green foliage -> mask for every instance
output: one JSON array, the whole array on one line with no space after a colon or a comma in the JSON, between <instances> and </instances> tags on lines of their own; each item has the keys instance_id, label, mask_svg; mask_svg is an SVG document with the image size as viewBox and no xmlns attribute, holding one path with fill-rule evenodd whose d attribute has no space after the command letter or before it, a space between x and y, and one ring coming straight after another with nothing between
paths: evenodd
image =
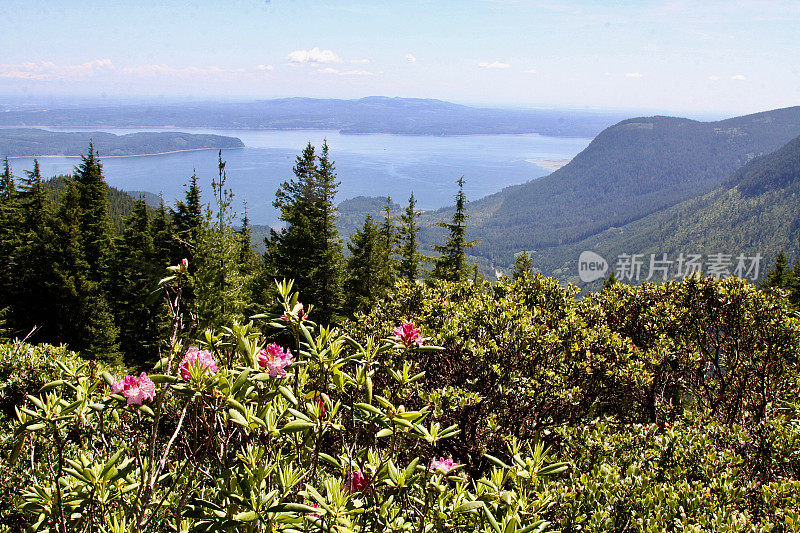
<instances>
[{"instance_id":1,"label":"green foliage","mask_svg":"<svg viewBox=\"0 0 800 533\"><path fill-rule=\"evenodd\" d=\"M338 185L333 163L329 158L327 143L325 142L318 158L310 142L296 161L294 169L295 179L283 183L277 193L273 205L281 211L281 219L286 225L279 231L272 231L268 241L265 258L266 278L278 279L282 278L293 279L309 300L317 309L319 318L326 321L340 314L342 302L343 261L341 244L335 224L337 215L334 199Z\"/></svg>"},{"instance_id":2,"label":"green foliage","mask_svg":"<svg viewBox=\"0 0 800 533\"><path fill-rule=\"evenodd\" d=\"M407 207L404 212L400 217L400 225L398 238L399 242L400 261L398 267L398 274L400 278L407 280L414 280L418 278L420 274L420 254L418 250L418 236L419 228L418 221L419 214L416 210L416 201L412 191Z\"/></svg>"},{"instance_id":3,"label":"green foliage","mask_svg":"<svg viewBox=\"0 0 800 533\"><path fill-rule=\"evenodd\" d=\"M450 223L439 222L439 226L447 229L449 233L445 245L435 245L434 249L440 254L435 260L434 270L430 275L436 279L451 281L462 281L466 279L469 273L466 261L466 251L477 243L477 241L466 241L466 219L470 216L465 213L466 205L466 197L463 191L464 180L462 176L457 182L459 189L456 195L456 205L454 214Z\"/></svg>"}]
</instances>

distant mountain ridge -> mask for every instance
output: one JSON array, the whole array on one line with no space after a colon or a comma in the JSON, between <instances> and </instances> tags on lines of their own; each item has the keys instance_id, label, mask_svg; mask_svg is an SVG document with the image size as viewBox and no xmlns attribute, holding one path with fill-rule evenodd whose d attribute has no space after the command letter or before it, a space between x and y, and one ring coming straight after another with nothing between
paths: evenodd
<instances>
[{"instance_id":1,"label":"distant mountain ridge","mask_svg":"<svg viewBox=\"0 0 800 533\"><path fill-rule=\"evenodd\" d=\"M604 128L622 118L621 114L582 111L536 110L515 110L472 107L431 99L375 97L351 100L302 98L289 98L248 102L217 103L211 102L168 104L147 104L84 108L0 112L0 126L24 126L128 128L209 128L291 130L300 129L330 129L349 134L381 133L419 135L516 134L537 133L542 135L568 137L593 137Z\"/></svg>"},{"instance_id":2,"label":"distant mountain ridge","mask_svg":"<svg viewBox=\"0 0 800 533\"><path fill-rule=\"evenodd\" d=\"M239 138L205 134L194 134L179 132L145 132L120 135L102 132L56 132L34 128L0 129L0 157L35 156L78 156L86 153L90 140L102 157L112 157L155 154L198 149L231 149L245 147Z\"/></svg>"},{"instance_id":3,"label":"distant mountain ridge","mask_svg":"<svg viewBox=\"0 0 800 533\"><path fill-rule=\"evenodd\" d=\"M534 263L545 272L554 273L566 281L577 282L577 257L584 250L592 250L608 260L613 269L614 260L621 254L642 254L646 263L651 253L659 257L665 254L674 260L680 254L720 254L762 256L761 275L772 265L778 252L784 251L790 260L800 258L800 136L771 153L755 158L737 170L720 186L705 194L699 195L625 225L609 229L573 244L550 248L534 254Z\"/></svg>"},{"instance_id":4,"label":"distant mountain ridge","mask_svg":"<svg viewBox=\"0 0 800 533\"><path fill-rule=\"evenodd\" d=\"M528 183L512 187L469 204L468 211L471 215L469 237L482 240L472 252L500 265L513 263L514 253L524 250L544 250L580 241L614 227L620 227L692 197L706 193L719 186L737 169L755 157L771 152L800 134L800 107L792 107L714 122L703 122L671 117L642 117L625 120L603 131L567 165L547 176ZM448 218L453 211L449 207L429 215L430 222ZM429 228L423 236L423 242L438 239L436 231Z\"/></svg>"}]
</instances>

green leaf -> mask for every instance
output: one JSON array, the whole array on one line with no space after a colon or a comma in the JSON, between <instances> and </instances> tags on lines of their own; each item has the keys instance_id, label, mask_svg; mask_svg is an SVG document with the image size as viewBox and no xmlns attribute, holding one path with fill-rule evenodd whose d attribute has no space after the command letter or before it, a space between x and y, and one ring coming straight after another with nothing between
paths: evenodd
<instances>
[{"instance_id":1,"label":"green leaf","mask_svg":"<svg viewBox=\"0 0 800 533\"><path fill-rule=\"evenodd\" d=\"M315 424L311 422L307 422L303 420L293 420L288 423L281 428L281 433L289 433L303 431L310 428L314 427Z\"/></svg>"},{"instance_id":2,"label":"green leaf","mask_svg":"<svg viewBox=\"0 0 800 533\"><path fill-rule=\"evenodd\" d=\"M458 505L453 511L455 513L462 513L471 511L479 508L484 506L483 501L465 501Z\"/></svg>"}]
</instances>

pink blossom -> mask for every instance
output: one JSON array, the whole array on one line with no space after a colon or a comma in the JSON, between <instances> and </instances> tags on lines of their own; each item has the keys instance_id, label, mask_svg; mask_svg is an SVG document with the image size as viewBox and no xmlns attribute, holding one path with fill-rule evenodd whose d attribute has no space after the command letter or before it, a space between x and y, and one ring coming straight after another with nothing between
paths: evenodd
<instances>
[{"instance_id":1,"label":"pink blossom","mask_svg":"<svg viewBox=\"0 0 800 533\"><path fill-rule=\"evenodd\" d=\"M190 346L187 350L185 355L180 365L180 374L182 379L189 380L191 376L190 368L193 366L198 366L204 369L206 374L216 373L219 369L210 352L206 350L201 350L195 346Z\"/></svg>"},{"instance_id":2,"label":"pink blossom","mask_svg":"<svg viewBox=\"0 0 800 533\"><path fill-rule=\"evenodd\" d=\"M371 481L368 475L364 474L359 470L349 473L345 482L345 489L351 492L359 492L364 490L367 488Z\"/></svg>"},{"instance_id":3,"label":"pink blossom","mask_svg":"<svg viewBox=\"0 0 800 533\"><path fill-rule=\"evenodd\" d=\"M456 468L461 465L454 462L451 458L447 458L441 457L438 459L434 459L431 461L430 470L437 470L441 471L445 474L447 474L452 470Z\"/></svg>"},{"instance_id":4,"label":"pink blossom","mask_svg":"<svg viewBox=\"0 0 800 533\"><path fill-rule=\"evenodd\" d=\"M393 332L396 341L403 344L407 347L410 347L415 344L420 347L423 342L423 338L420 329L416 327L412 321L408 321L401 326L394 329Z\"/></svg>"},{"instance_id":5,"label":"pink blossom","mask_svg":"<svg viewBox=\"0 0 800 533\"><path fill-rule=\"evenodd\" d=\"M318 409L319 413L319 418L324 418L326 414L326 407L324 399L322 397L318 397L316 400L316 405Z\"/></svg>"},{"instance_id":6,"label":"pink blossom","mask_svg":"<svg viewBox=\"0 0 800 533\"><path fill-rule=\"evenodd\" d=\"M112 393L118 394L120 393L127 399L127 405L142 405L144 400L150 400L154 399L156 390L155 385L145 372L142 372L139 377L128 375L124 376L121 380L114 381L111 385Z\"/></svg>"},{"instance_id":7,"label":"pink blossom","mask_svg":"<svg viewBox=\"0 0 800 533\"><path fill-rule=\"evenodd\" d=\"M292 364L292 354L287 348L286 350L274 343L270 343L265 350L261 350L258 357L258 362L261 367L268 370L271 377L285 377L287 374L284 368Z\"/></svg>"}]
</instances>

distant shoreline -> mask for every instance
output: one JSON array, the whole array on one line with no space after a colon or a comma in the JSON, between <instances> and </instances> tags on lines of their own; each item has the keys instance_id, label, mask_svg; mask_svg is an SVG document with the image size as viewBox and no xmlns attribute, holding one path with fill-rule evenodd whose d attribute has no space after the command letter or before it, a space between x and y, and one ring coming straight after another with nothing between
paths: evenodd
<instances>
[{"instance_id":1,"label":"distant shoreline","mask_svg":"<svg viewBox=\"0 0 800 533\"><path fill-rule=\"evenodd\" d=\"M536 164L538 166L549 169L553 171L560 169L571 161L571 159L527 159L524 161Z\"/></svg>"},{"instance_id":2,"label":"distant shoreline","mask_svg":"<svg viewBox=\"0 0 800 533\"><path fill-rule=\"evenodd\" d=\"M163 152L124 155L106 156L100 155L100 159L106 159L127 158L166 155L178 153L199 151L208 150L234 150L248 148L245 146L238 146L240 147L217 148L212 147L206 148L202 148L175 150ZM59 158L77 158L82 157L83 154L75 155L52 154L50 155L35 155L13 156L8 156L8 160L15 159L28 159L32 158L36 159Z\"/></svg>"}]
</instances>

